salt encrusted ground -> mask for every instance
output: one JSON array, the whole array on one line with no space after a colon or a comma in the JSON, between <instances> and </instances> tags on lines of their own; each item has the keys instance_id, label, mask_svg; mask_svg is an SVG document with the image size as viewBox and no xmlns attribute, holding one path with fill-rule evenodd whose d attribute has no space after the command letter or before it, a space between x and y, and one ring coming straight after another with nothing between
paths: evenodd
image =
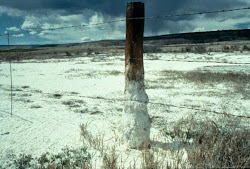
<instances>
[{"instance_id":1,"label":"salt encrusted ground","mask_svg":"<svg viewBox=\"0 0 250 169\"><path fill-rule=\"evenodd\" d=\"M31 60L27 60L16 63L13 63L13 83L14 87L13 116L7 114L10 110L10 86L9 63L0 63L0 165L6 162L6 154L13 153L17 154L24 153L31 154L34 156L38 156L45 152L50 152L55 153L60 152L62 148L68 147L77 148L82 146L82 142L80 139L80 124L90 123L88 130L94 135L100 133L104 133L104 140L109 143L110 138L119 133L113 133L116 129L123 111L124 102L120 100L124 99L124 54L112 55L99 55L71 59ZM184 72L188 71L227 72L237 72L250 74L250 63L250 57L249 53L221 53L199 54L149 54L145 55L145 81L150 102L169 104L177 107L162 106L154 104L148 104L148 111L152 121L151 139L159 143L164 143L164 138L161 134L162 128L175 121L192 113L196 113L203 118L218 118L218 115L209 113L203 114L198 109L202 109L216 111L222 111L226 109L227 113L250 116L250 101L249 88L243 93L237 92L231 83L226 81L224 82L208 86L204 84L188 82L182 79L172 79L168 80L168 75L163 73L170 71ZM129 154L131 159L138 156L139 152L135 150L128 151L120 146L116 146L121 153ZM193 107L197 109L193 109L178 108L178 106ZM109 99L110 100L96 99L98 97Z\"/></svg>"}]
</instances>

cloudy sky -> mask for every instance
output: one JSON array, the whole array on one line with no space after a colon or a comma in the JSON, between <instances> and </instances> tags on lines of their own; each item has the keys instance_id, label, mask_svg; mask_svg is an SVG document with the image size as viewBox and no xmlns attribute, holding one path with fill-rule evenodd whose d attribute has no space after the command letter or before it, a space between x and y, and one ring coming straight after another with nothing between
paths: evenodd
<instances>
[{"instance_id":1,"label":"cloudy sky","mask_svg":"<svg viewBox=\"0 0 250 169\"><path fill-rule=\"evenodd\" d=\"M92 24L106 21L123 19L125 16L125 8L127 0L0 0L0 34L8 33L13 33L21 31L31 31L28 33L24 33L11 36L11 45L36 44L67 43L72 43L106 39L124 39L125 33L125 23L121 22L105 25L77 28L65 29L53 31L35 31L38 29L46 29L78 25ZM208 14L195 16L177 17L162 19L146 20L145 29L145 36L157 35L186 32L209 31L231 29L246 29L250 28L250 10L216 14ZM145 4L145 12L146 16L153 16L173 14L191 13L195 12L221 10L222 9L231 9L245 7L250 7L250 0L142 0ZM7 45L7 40L6 36L0 36L0 45Z\"/></svg>"}]
</instances>

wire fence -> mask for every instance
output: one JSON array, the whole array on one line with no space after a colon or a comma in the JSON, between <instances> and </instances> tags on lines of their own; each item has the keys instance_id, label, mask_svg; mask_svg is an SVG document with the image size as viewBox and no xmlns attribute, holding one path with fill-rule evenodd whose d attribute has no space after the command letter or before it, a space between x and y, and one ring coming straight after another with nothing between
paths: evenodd
<instances>
[{"instance_id":1,"label":"wire fence","mask_svg":"<svg viewBox=\"0 0 250 169\"><path fill-rule=\"evenodd\" d=\"M142 61L140 60L155 61L159 61L174 62L188 62L203 63L214 63L221 64L236 65L249 65L250 63L250 62L220 62L216 61L218 62L212 61L205 61L199 60L201 61L197 60L188 60L172 59L159 59L161 58L153 59L155 58L149 59L142 59L130 58L130 60L137 60Z\"/></svg>"},{"instance_id":2,"label":"wire fence","mask_svg":"<svg viewBox=\"0 0 250 169\"><path fill-rule=\"evenodd\" d=\"M74 28L83 27L87 27L103 25L110 24L118 22L122 22L126 21L126 18L122 19L114 20L103 22L90 24L76 25L68 26L64 27L52 28L34 28L31 30L21 31L13 33L1 34L0 35L0 36L16 35L27 33L31 33L35 31L41 32L42 31L52 31L56 30ZM248 10L250 9L250 7L244 7L244 8L226 9L222 10L210 11L199 12L193 13L173 14L172 15L158 16L143 17L135 18L129 18L129 20L134 20L151 19L163 19L165 18L176 17L191 16L207 14L220 13L231 12L235 11Z\"/></svg>"},{"instance_id":3,"label":"wire fence","mask_svg":"<svg viewBox=\"0 0 250 169\"><path fill-rule=\"evenodd\" d=\"M111 24L118 22L125 22L127 18L123 18L125 19L114 20L97 23L81 25L65 26L67 27L49 28L45 29L41 28L38 28L30 30L20 31L14 33L0 34L0 36L7 36L8 40L8 54L10 66L10 90L11 104L10 113L4 110L0 110L0 112L10 114L19 118L23 120L31 122L31 121L16 115L13 115L13 89L12 68L12 61L10 53L11 53L10 48L10 36L14 35L18 35L26 33L30 34L35 31L37 32L48 31L52 31L64 29L77 28L96 26ZM143 17L135 18L131 18L128 20L154 19L161 19L173 17L178 17L191 16L207 14L220 13L238 11L245 10L249 10L250 8L250 7L246 7L244 8L228 9L224 10L208 11L192 13L188 13L160 16ZM168 104L159 102L147 102L150 104L162 106L175 107L175 108L186 109L194 110L204 112L208 112L216 114L241 118L250 118L250 116L236 115L224 113L221 112L208 110L197 108L185 106L177 106L172 104ZM119 99L112 99L101 97L82 96L80 97L85 98L97 100L102 100L110 102L111 101L127 102L127 100ZM151 60L171 61L181 61L179 60L173 60L151 59L142 59L144 60L148 60L153 61ZM203 61L192 61L186 60L182 62L205 62ZM226 63L227 64L250 64L250 63ZM226 62L210 62L209 60L209 63L224 63Z\"/></svg>"}]
</instances>

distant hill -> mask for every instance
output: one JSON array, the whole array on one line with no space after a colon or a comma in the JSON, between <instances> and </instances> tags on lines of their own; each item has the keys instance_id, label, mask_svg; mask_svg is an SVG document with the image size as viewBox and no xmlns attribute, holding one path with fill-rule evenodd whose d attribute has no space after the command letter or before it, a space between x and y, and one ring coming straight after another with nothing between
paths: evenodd
<instances>
[{"instance_id":1,"label":"distant hill","mask_svg":"<svg viewBox=\"0 0 250 169\"><path fill-rule=\"evenodd\" d=\"M219 42L232 41L250 41L250 29L244 29L242 30L224 30L218 31L200 32L184 33L174 34L155 36L148 37L144 37L144 45L149 45L162 46L166 45L185 44L211 43ZM19 46L17 47L19 48L27 47L27 48L56 47L68 47L75 46L96 47L96 46L103 47L110 47L114 46L120 47L124 47L125 43L125 40L103 40L99 41L87 42L82 43L62 44L58 44L36 45L29 45ZM5 51L7 46L5 45L0 45L0 48L5 48ZM11 47L16 47L18 46L13 46Z\"/></svg>"},{"instance_id":2,"label":"distant hill","mask_svg":"<svg viewBox=\"0 0 250 169\"><path fill-rule=\"evenodd\" d=\"M146 37L144 39L146 44L147 43L156 43L160 45L182 44L189 44L206 43L210 43L226 41L246 41L250 40L250 29L246 29L242 30L228 30L218 31L202 32L186 33L178 34L164 35L160 36Z\"/></svg>"},{"instance_id":3,"label":"distant hill","mask_svg":"<svg viewBox=\"0 0 250 169\"><path fill-rule=\"evenodd\" d=\"M239 52L250 51L250 29L246 29L244 30L228 30L218 31L202 32L186 33L165 35L148 37L144 37L144 53L176 52L183 53L189 52L190 53L222 52L228 52L241 51ZM32 59L37 58L41 59L62 58L69 58L82 56L83 53L91 54L94 53L120 52L124 52L125 44L125 40L103 40L99 41L81 43L61 44L36 45L18 46L11 46L10 51L10 55L17 60L26 59ZM8 60L8 54L5 53L9 51L8 46L0 46L0 62Z\"/></svg>"},{"instance_id":4,"label":"distant hill","mask_svg":"<svg viewBox=\"0 0 250 169\"><path fill-rule=\"evenodd\" d=\"M200 32L184 33L176 34L164 35L158 36L144 37L144 44L147 45L158 45L156 46L179 44L189 44L206 43L210 43L228 41L249 41L250 39L250 29L245 29L243 30L226 30L218 31ZM100 40L102 41L88 42L82 43L82 45L87 46L92 46L99 45L104 47L107 46L124 46L126 41L122 40Z\"/></svg>"}]
</instances>

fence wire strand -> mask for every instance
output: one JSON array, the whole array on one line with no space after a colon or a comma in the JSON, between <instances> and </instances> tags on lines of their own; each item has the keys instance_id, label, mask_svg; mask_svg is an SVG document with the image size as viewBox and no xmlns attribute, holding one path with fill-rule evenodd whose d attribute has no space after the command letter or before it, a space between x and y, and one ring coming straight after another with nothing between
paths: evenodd
<instances>
[{"instance_id":1,"label":"fence wire strand","mask_svg":"<svg viewBox=\"0 0 250 169\"><path fill-rule=\"evenodd\" d=\"M13 114L11 116L13 116L28 122L33 123L33 122L20 116ZM0 110L0 112L7 114L9 114L10 115L10 113L9 112L4 110Z\"/></svg>"},{"instance_id":2,"label":"fence wire strand","mask_svg":"<svg viewBox=\"0 0 250 169\"><path fill-rule=\"evenodd\" d=\"M212 11L208 11L191 13L175 14L166 15L160 16L140 17L136 18L129 18L128 20L139 20L146 19L144 20L153 19L159 19L164 18L177 17L190 16L207 14L220 13L238 11L245 10L249 10L250 8L250 7L241 7L243 8L228 9ZM22 34L35 32L50 31L58 30L62 29L66 29L84 27L97 26L102 25L111 24L119 22L123 22L127 20L126 18L122 18L124 19L113 20L104 22L95 23L91 24L75 25L62 27L54 28L46 28L48 29L42 28L35 28L31 30L21 31L14 33L9 33L9 35L18 35ZM7 34L5 34L0 34L0 36L3 36Z\"/></svg>"},{"instance_id":3,"label":"fence wire strand","mask_svg":"<svg viewBox=\"0 0 250 169\"><path fill-rule=\"evenodd\" d=\"M131 20L146 19L159 19L163 18L176 17L188 16L201 15L206 14L219 13L230 12L244 10L249 10L250 8L250 7L246 7L242 8L228 9L222 10L210 11L200 12L192 13L176 14L171 15L159 16L143 17L135 18L131 18Z\"/></svg>"},{"instance_id":4,"label":"fence wire strand","mask_svg":"<svg viewBox=\"0 0 250 169\"><path fill-rule=\"evenodd\" d=\"M149 102L136 101L132 101L123 99L107 98L99 96L87 96L81 95L78 97L82 98L96 100L102 100L108 102L134 102L147 104L146 103L153 105L157 105L165 107L172 107L176 108L192 110L208 113L213 113L213 114L229 116L241 118L246 118L250 119L250 116L241 115L237 115L215 111L205 109L197 108L200 106L193 107L195 106L189 105L191 106L183 106L185 105L179 106L171 104L164 103L158 102L153 102L149 101ZM31 93L30 91L16 91L18 92ZM46 94L50 95L52 93L44 93L42 94Z\"/></svg>"},{"instance_id":5,"label":"fence wire strand","mask_svg":"<svg viewBox=\"0 0 250 169\"><path fill-rule=\"evenodd\" d=\"M239 115L235 115L226 113L218 112L219 111L214 111L202 109L192 107L184 106L178 106L171 104L162 103L156 102L150 102L134 101L119 99L110 99L102 97L97 96L99 97L83 96L79 96L82 98L94 99L101 100L110 101L115 102L113 101L126 102L131 102L144 103L144 104L148 103L148 104L164 106L169 107L173 107L177 108L193 110L209 113L214 113L214 114L230 116L242 118L250 118L250 116Z\"/></svg>"},{"instance_id":6,"label":"fence wire strand","mask_svg":"<svg viewBox=\"0 0 250 169\"><path fill-rule=\"evenodd\" d=\"M127 20L128 19L124 18L123 19L113 20L104 22L89 24L77 25L60 27L56 28L47 28L49 29L38 28L30 30L16 32L14 33L0 34L0 36L4 36L4 35L8 36L8 53L10 61L10 68L11 88L10 87L11 94L11 110L10 114L12 115L13 103L12 105L13 99L13 95L12 68L12 60L10 54L10 35L17 35L25 33L37 32L48 31L53 31L57 30L73 28L84 27L97 26L102 25L109 24L126 21ZM250 7L242 7L244 8L226 9L224 10L208 11L191 13L175 14L160 16L141 17L137 18L129 18L128 20L132 20L151 19L157 19L175 17L190 16L207 14L218 13L230 12L244 10L249 10L250 8ZM150 104L173 107L186 109L197 110L205 112L209 112L217 114L227 115L230 116L239 117L250 118L250 117L246 116L241 116L230 114L223 113L215 111L203 110L204 109L193 108L185 106L177 106L169 104L161 103L147 102ZM110 101L128 101L126 100L108 99L106 98L98 97L80 96L91 99L96 99ZM227 64L250 64L250 63L225 63ZM158 59L143 59L146 60L160 60ZM178 61L176 60L162 60L165 61ZM210 62L213 63L223 63L225 62ZM184 61L187 62L194 62L192 61ZM139 59L134 59L137 60Z\"/></svg>"},{"instance_id":7,"label":"fence wire strand","mask_svg":"<svg viewBox=\"0 0 250 169\"><path fill-rule=\"evenodd\" d=\"M215 63L222 64L237 65L250 65L250 62L239 63L235 62L236 63L232 62L234 63L230 62L221 62L205 61L201 61L187 60L183 60L167 59L142 59L130 58L130 60L146 61L159 61L174 62L190 62L190 63L194 62L198 63L196 62L201 63Z\"/></svg>"},{"instance_id":8,"label":"fence wire strand","mask_svg":"<svg viewBox=\"0 0 250 169\"><path fill-rule=\"evenodd\" d=\"M13 33L1 34L0 33L0 37L3 36L7 36L8 40L8 51L10 75L10 100L11 98L10 112L4 110L0 110L0 112L13 116L22 120L31 123L35 123L33 122L20 116L13 114L13 85L12 64L12 60L10 48L10 35L31 34L32 32L36 32L51 31L67 29L76 28L80 28L94 26L104 25L111 24L119 22L124 22L128 19L117 19L119 20L115 20L97 23L80 25L67 26L55 28L47 28L49 29L38 28L30 30L26 30ZM156 102L150 102L134 101L122 99L118 99L101 97L97 96L98 97L86 96L81 95L79 97L88 99L101 100L109 102L133 102L145 104L157 105L165 107L172 107L181 109L185 109L198 111L207 113L211 113L219 115L229 116L239 118L243 118L250 119L250 116L238 115L230 114L217 111L208 110L196 107L186 106L179 106L171 104ZM249 10L250 8L250 7L246 7L244 8L240 8L223 10L211 11L200 12L192 13L177 14L173 15L157 16L143 17L135 18L131 18L128 20L157 19L161 19L173 17L179 17L190 16L207 14L220 13L237 11L244 10ZM217 62L195 61L191 61L188 60L180 62L199 62L214 63L235 64L250 64L250 63L233 63ZM172 61L181 61L179 60L174 60L152 59L131 59L134 60L148 60L153 61L151 60ZM222 167L225 168L234 168L232 167ZM19 91L22 92L29 92L27 91ZM110 140L105 140L108 141Z\"/></svg>"}]
</instances>

